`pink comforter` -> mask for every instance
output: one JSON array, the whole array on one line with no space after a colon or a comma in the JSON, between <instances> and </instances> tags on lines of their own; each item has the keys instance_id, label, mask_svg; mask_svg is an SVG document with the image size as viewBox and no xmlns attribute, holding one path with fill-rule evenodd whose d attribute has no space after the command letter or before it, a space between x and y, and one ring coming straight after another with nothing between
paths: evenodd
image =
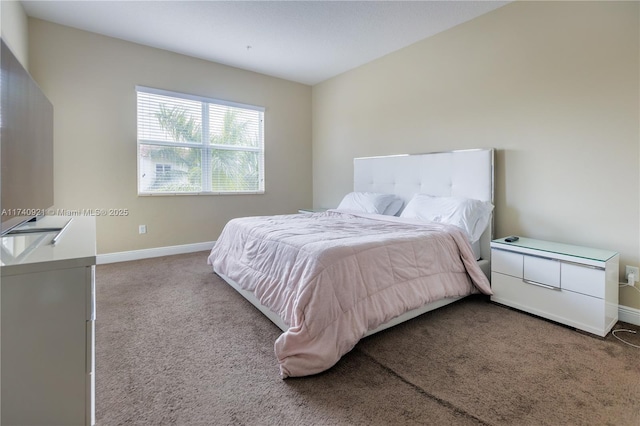
<instances>
[{"instance_id":1,"label":"pink comforter","mask_svg":"<svg viewBox=\"0 0 640 426\"><path fill-rule=\"evenodd\" d=\"M472 250L463 232L457 227L432 223L410 222L404 219L375 215L356 215L330 211L324 213L241 218L232 220L226 225L208 259L214 270L229 277L246 290L253 292L261 303L280 316L289 328L275 341L275 351L283 378L315 374L330 368L369 331L403 313L439 299L478 293L491 294L489 283L474 259Z\"/></svg>"}]
</instances>

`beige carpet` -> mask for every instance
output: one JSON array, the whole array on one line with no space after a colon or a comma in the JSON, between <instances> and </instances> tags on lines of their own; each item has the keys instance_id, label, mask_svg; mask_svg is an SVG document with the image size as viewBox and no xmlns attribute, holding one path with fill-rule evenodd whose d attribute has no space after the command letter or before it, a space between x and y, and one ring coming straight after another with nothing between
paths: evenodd
<instances>
[{"instance_id":1,"label":"beige carpet","mask_svg":"<svg viewBox=\"0 0 640 426\"><path fill-rule=\"evenodd\" d=\"M333 368L322 374L305 378L280 380L272 345L281 331L211 271L206 264L207 252L107 265L97 266L96 381L96 416L98 425L412 425L640 425L640 350L624 344L610 335L601 339L491 303L484 297L471 297L363 340ZM620 337L640 346L640 335L619 333ZM618 327L631 328L621 322Z\"/></svg>"}]
</instances>

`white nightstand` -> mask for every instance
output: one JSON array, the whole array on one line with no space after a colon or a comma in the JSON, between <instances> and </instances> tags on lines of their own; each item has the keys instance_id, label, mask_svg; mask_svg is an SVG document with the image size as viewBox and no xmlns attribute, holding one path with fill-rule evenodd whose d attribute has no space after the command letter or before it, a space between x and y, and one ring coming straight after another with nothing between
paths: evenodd
<instances>
[{"instance_id":1,"label":"white nightstand","mask_svg":"<svg viewBox=\"0 0 640 426\"><path fill-rule=\"evenodd\" d=\"M616 252L557 243L521 237L518 241L509 243L502 239L492 240L491 245L491 285L494 293L490 300L509 306L604 337L618 321L618 278L619 256Z\"/></svg>"}]
</instances>

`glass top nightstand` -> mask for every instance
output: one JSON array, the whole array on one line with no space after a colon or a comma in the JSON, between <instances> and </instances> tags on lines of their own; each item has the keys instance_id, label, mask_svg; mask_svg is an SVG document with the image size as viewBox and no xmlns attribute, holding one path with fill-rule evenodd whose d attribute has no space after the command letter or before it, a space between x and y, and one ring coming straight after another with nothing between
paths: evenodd
<instances>
[{"instance_id":1,"label":"glass top nightstand","mask_svg":"<svg viewBox=\"0 0 640 426\"><path fill-rule=\"evenodd\" d=\"M506 242L504 238L491 241L491 271L492 301L508 306L604 337L618 320L618 306L619 254L612 251L520 237L516 242Z\"/></svg>"},{"instance_id":2,"label":"glass top nightstand","mask_svg":"<svg viewBox=\"0 0 640 426\"><path fill-rule=\"evenodd\" d=\"M539 251L588 259L600 262L605 262L619 253L613 251L586 247L533 239L524 237L520 237L516 242L506 242L504 238L496 239L491 242L505 245Z\"/></svg>"}]
</instances>

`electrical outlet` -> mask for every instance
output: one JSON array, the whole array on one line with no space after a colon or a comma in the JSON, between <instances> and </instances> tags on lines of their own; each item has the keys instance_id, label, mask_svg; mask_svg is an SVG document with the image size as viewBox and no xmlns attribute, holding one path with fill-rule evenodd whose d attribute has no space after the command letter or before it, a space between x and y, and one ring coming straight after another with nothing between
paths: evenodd
<instances>
[{"instance_id":1,"label":"electrical outlet","mask_svg":"<svg viewBox=\"0 0 640 426\"><path fill-rule=\"evenodd\" d=\"M146 234L147 232L147 230L146 225L139 225L139 234Z\"/></svg>"},{"instance_id":2,"label":"electrical outlet","mask_svg":"<svg viewBox=\"0 0 640 426\"><path fill-rule=\"evenodd\" d=\"M634 274L634 282L639 282L640 280L640 269L637 267L630 266L626 265L625 268L625 277L628 281L628 278L629 274Z\"/></svg>"}]
</instances>

